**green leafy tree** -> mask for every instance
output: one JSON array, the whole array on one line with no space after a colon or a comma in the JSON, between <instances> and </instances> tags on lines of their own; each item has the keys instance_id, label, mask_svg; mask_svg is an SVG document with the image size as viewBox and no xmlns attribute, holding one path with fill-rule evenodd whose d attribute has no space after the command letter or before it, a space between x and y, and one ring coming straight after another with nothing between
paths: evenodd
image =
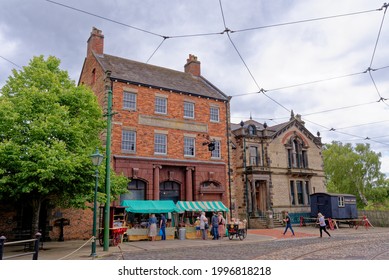
<instances>
[{"instance_id":1,"label":"green leafy tree","mask_svg":"<svg viewBox=\"0 0 389 280\"><path fill-rule=\"evenodd\" d=\"M60 60L51 56L46 59L42 56L32 58L29 64L19 71L15 70L2 89L0 97L0 199L20 201L28 201L33 208L32 233L38 232L39 214L42 202L49 201L56 203L62 206L73 206L78 207L85 206L85 202L93 200L94 186L94 167L91 163L90 155L101 145L99 137L105 126L101 109L93 92L82 86L77 86L69 77L67 72L60 69ZM125 177L113 175L114 179L111 189L113 195L123 192L127 184ZM104 194L98 197L104 200ZM100 178L104 178L103 171ZM102 172L105 167L101 166Z\"/></svg>"},{"instance_id":2,"label":"green leafy tree","mask_svg":"<svg viewBox=\"0 0 389 280\"><path fill-rule=\"evenodd\" d=\"M327 188L329 192L354 194L357 197L358 205L363 207L369 205L369 199L374 199L378 193L384 193L381 187L385 185L385 176L380 170L381 164L380 160L381 154L371 150L369 144L356 144L355 148L350 143L344 144L340 142L333 142L326 145L323 151L324 169L327 181Z\"/></svg>"}]
</instances>

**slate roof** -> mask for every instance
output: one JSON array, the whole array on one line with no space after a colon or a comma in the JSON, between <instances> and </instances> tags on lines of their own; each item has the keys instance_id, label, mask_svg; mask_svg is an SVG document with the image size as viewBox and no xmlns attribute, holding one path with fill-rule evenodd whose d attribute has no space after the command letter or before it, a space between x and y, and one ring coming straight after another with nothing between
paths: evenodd
<instances>
[{"instance_id":1,"label":"slate roof","mask_svg":"<svg viewBox=\"0 0 389 280\"><path fill-rule=\"evenodd\" d=\"M170 69L130 60L105 54L101 55L93 54L102 67L104 71L111 70L111 78L126 82L159 88L166 90L171 90L175 92L179 92L212 98L215 99L228 101L228 97L221 91L203 77L194 76L191 74Z\"/></svg>"},{"instance_id":2,"label":"slate roof","mask_svg":"<svg viewBox=\"0 0 389 280\"><path fill-rule=\"evenodd\" d=\"M267 136L273 138L277 137L278 133L280 132L286 127L296 122L297 123L301 123L296 119L295 118L290 120L289 121L274 125L275 126L268 126L267 129ZM253 120L247 120L249 121L244 121L244 128L246 128L250 125L255 125L257 129L257 130L261 131L265 129L264 128L263 124ZM231 128L232 132L236 131L241 128L240 124L235 124L231 123ZM316 137L302 125L301 127L310 135L312 136L312 139L316 139Z\"/></svg>"}]
</instances>

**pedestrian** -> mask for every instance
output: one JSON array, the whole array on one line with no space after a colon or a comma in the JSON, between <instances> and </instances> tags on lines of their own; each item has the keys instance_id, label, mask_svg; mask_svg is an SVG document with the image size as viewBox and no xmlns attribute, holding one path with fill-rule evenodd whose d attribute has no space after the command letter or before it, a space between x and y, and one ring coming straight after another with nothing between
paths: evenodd
<instances>
[{"instance_id":1,"label":"pedestrian","mask_svg":"<svg viewBox=\"0 0 389 280\"><path fill-rule=\"evenodd\" d=\"M290 231L291 229L292 235L293 236L295 236L294 231L291 224L291 221L288 211L285 211L285 215L286 215L283 221L286 223L286 226L283 234L284 236L287 231L289 227Z\"/></svg>"},{"instance_id":2,"label":"pedestrian","mask_svg":"<svg viewBox=\"0 0 389 280\"><path fill-rule=\"evenodd\" d=\"M155 214L151 214L151 215L148 222L148 227L149 229L148 236L151 237L151 241L155 241L157 234L157 220L155 216Z\"/></svg>"},{"instance_id":3,"label":"pedestrian","mask_svg":"<svg viewBox=\"0 0 389 280\"><path fill-rule=\"evenodd\" d=\"M161 236L161 240L166 240L166 219L164 215L165 214L161 214L160 225L160 230L162 234Z\"/></svg>"},{"instance_id":4,"label":"pedestrian","mask_svg":"<svg viewBox=\"0 0 389 280\"><path fill-rule=\"evenodd\" d=\"M200 238L200 217L197 217L195 223L196 234L196 238Z\"/></svg>"},{"instance_id":5,"label":"pedestrian","mask_svg":"<svg viewBox=\"0 0 389 280\"><path fill-rule=\"evenodd\" d=\"M218 224L219 222L218 228L219 236L220 238L224 237L225 233L225 219L222 214L222 212L218 212Z\"/></svg>"},{"instance_id":6,"label":"pedestrian","mask_svg":"<svg viewBox=\"0 0 389 280\"><path fill-rule=\"evenodd\" d=\"M323 231L326 232L329 237L331 237L330 233L326 230L326 224L324 215L322 215L319 211L318 216L318 221L320 228L320 238L322 238L322 233Z\"/></svg>"},{"instance_id":7,"label":"pedestrian","mask_svg":"<svg viewBox=\"0 0 389 280\"><path fill-rule=\"evenodd\" d=\"M205 215L205 212L201 212L200 221L200 229L202 234L202 238L203 240L207 239L208 222L208 220Z\"/></svg>"},{"instance_id":8,"label":"pedestrian","mask_svg":"<svg viewBox=\"0 0 389 280\"><path fill-rule=\"evenodd\" d=\"M219 220L216 212L214 212L212 218L211 217L212 228L212 232L213 238L211 239L215 240L218 240L219 238L219 233L218 229L219 225Z\"/></svg>"}]
</instances>

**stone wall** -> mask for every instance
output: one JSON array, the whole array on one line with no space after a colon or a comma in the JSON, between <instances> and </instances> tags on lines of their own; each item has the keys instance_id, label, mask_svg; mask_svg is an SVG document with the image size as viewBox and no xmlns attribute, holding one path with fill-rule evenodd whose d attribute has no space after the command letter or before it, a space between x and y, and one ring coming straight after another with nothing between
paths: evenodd
<instances>
[{"instance_id":1,"label":"stone wall","mask_svg":"<svg viewBox=\"0 0 389 280\"><path fill-rule=\"evenodd\" d=\"M361 216L366 215L366 216L370 222L374 227L389 227L389 211L382 211L364 210L358 210L358 215Z\"/></svg>"}]
</instances>

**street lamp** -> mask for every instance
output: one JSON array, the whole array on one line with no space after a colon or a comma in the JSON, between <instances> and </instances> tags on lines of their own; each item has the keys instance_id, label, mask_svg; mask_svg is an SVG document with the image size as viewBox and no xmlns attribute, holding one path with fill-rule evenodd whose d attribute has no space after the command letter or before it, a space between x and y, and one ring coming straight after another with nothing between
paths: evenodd
<instances>
[{"instance_id":1,"label":"street lamp","mask_svg":"<svg viewBox=\"0 0 389 280\"><path fill-rule=\"evenodd\" d=\"M98 180L99 174L98 167L102 162L104 156L99 153L98 149L97 147L95 153L90 156L93 164L96 167L95 172L95 182L94 199L93 220L93 230L92 234L94 238L93 242L92 243L92 249L91 256L94 257L96 256L96 232L97 212L97 200Z\"/></svg>"}]
</instances>

